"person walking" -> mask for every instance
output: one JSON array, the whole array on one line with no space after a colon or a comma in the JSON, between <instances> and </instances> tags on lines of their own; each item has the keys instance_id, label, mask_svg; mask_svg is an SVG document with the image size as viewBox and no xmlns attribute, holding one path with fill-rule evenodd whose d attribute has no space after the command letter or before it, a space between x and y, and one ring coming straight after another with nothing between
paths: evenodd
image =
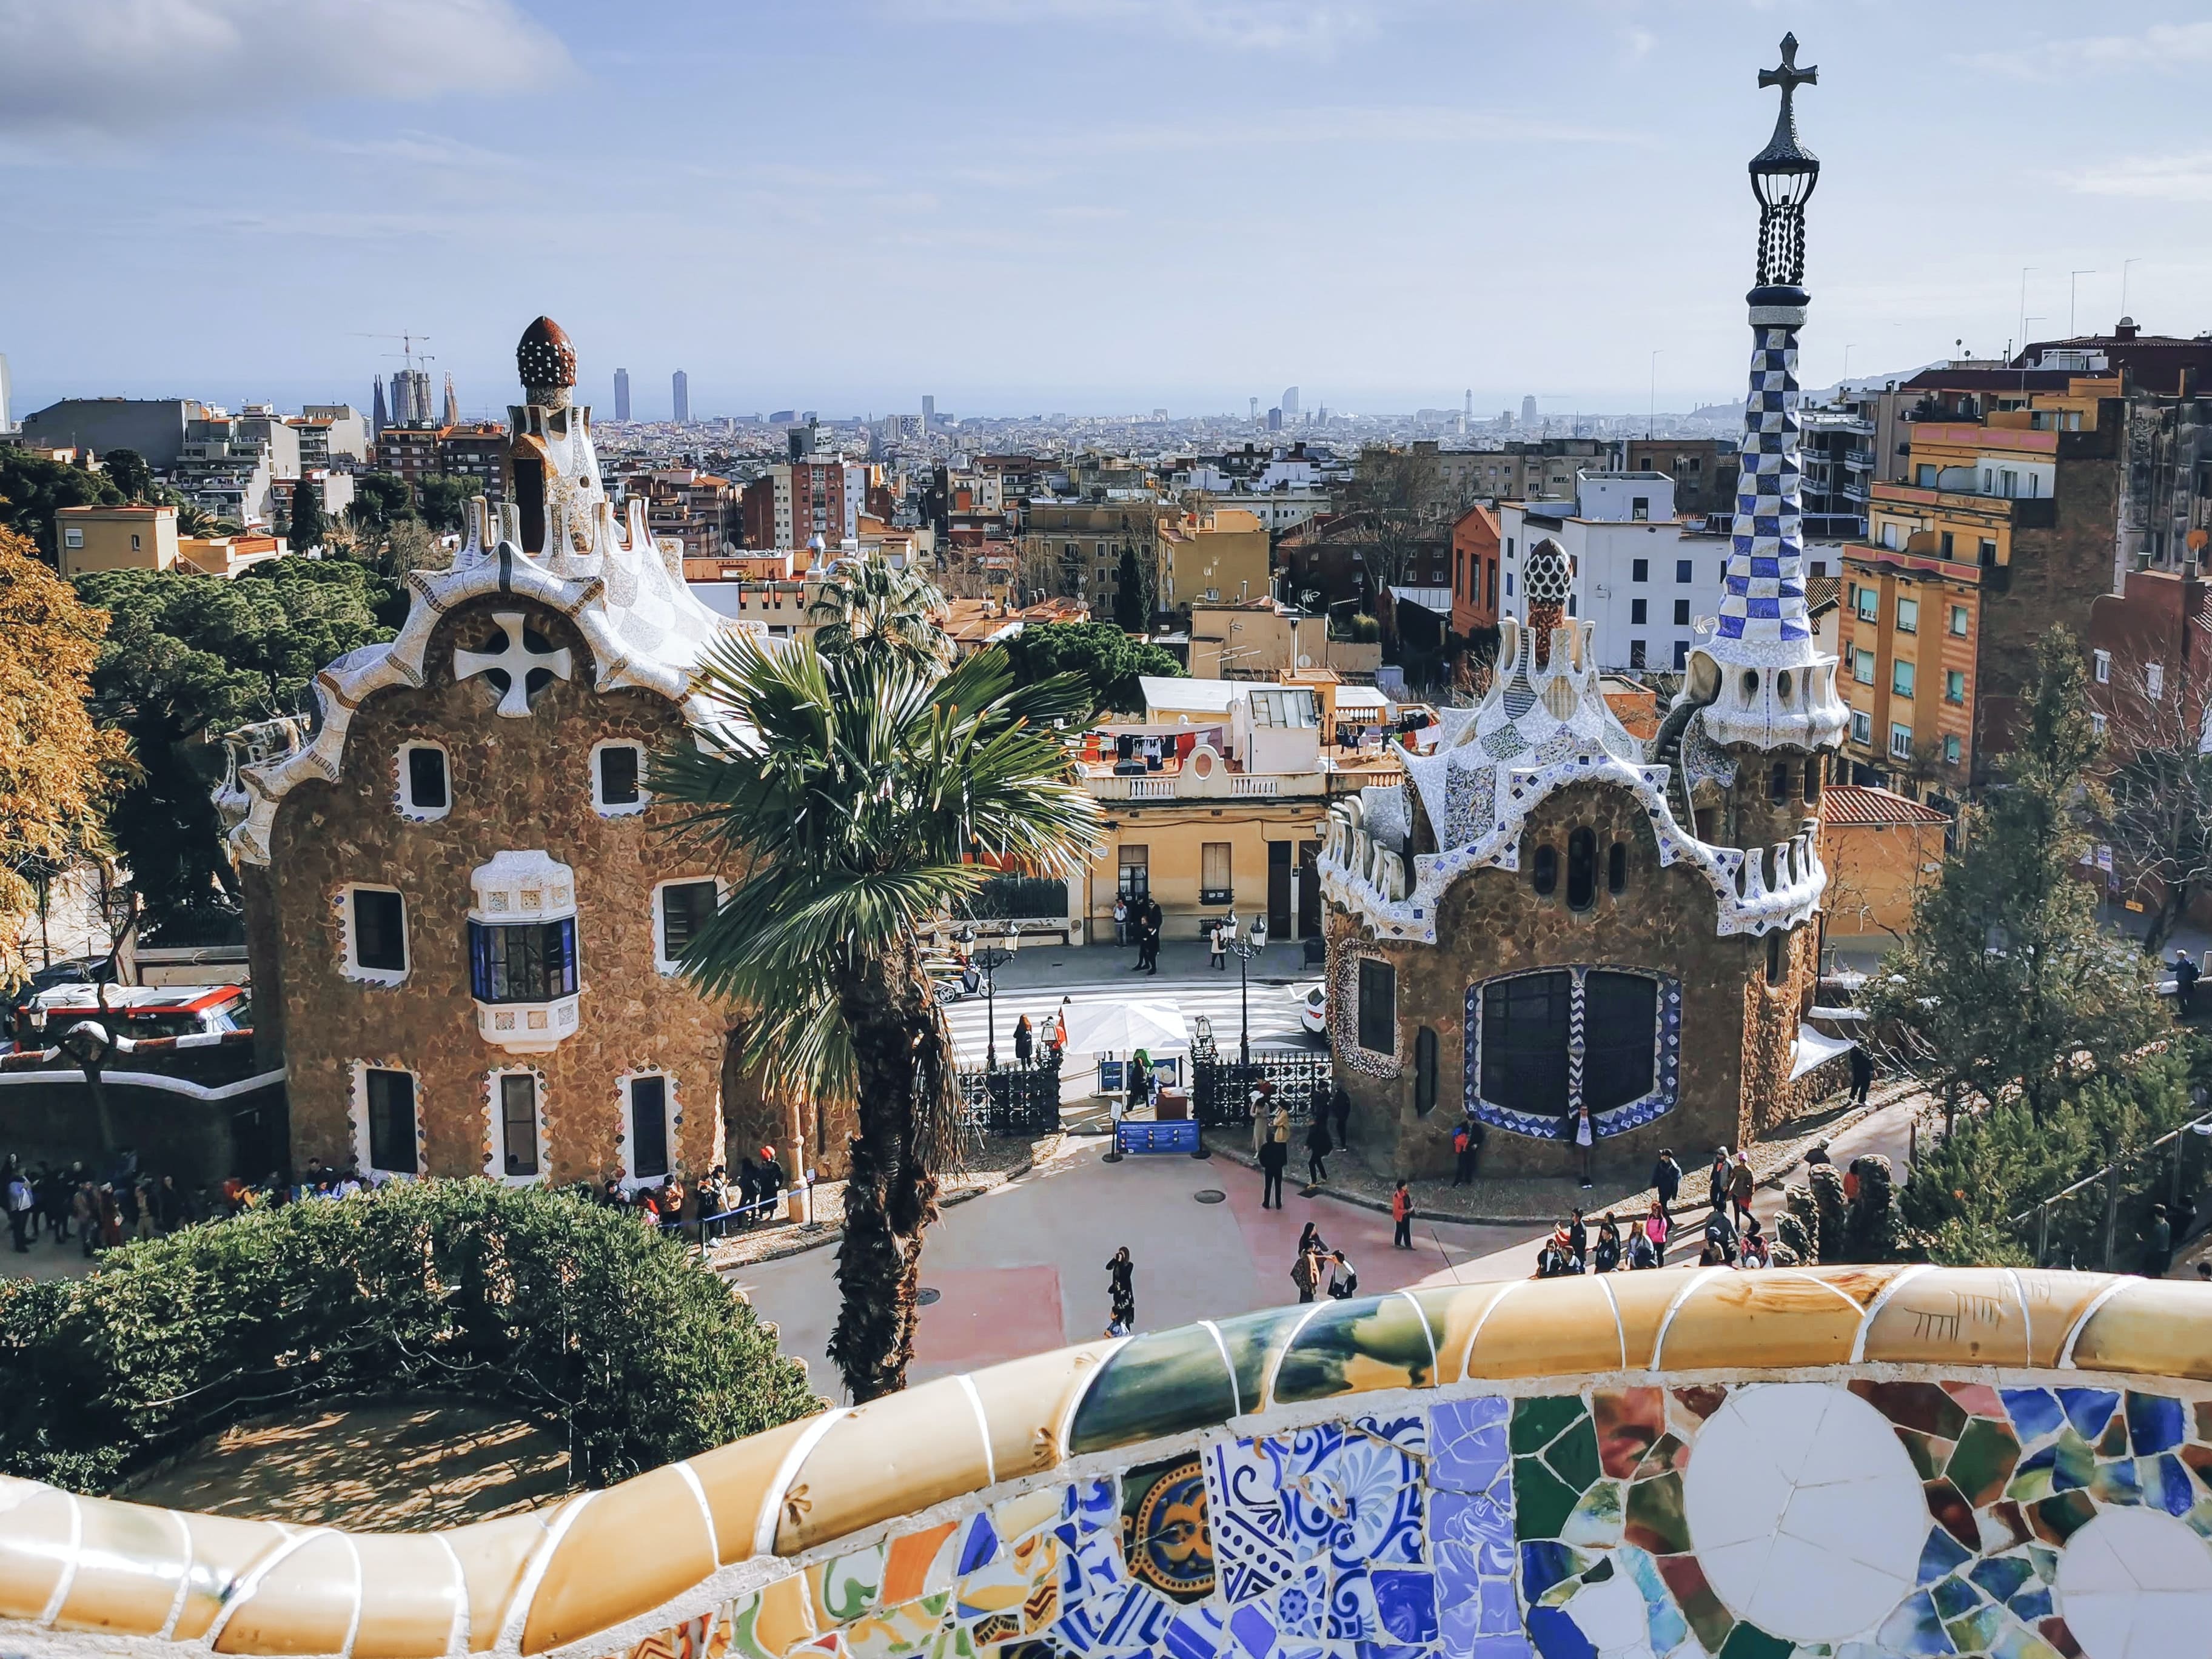
<instances>
[{"instance_id":1,"label":"person walking","mask_svg":"<svg viewBox=\"0 0 2212 1659\"><path fill-rule=\"evenodd\" d=\"M1655 1188L1662 1207L1669 1207L1674 1204L1683 1178L1683 1173L1670 1149L1662 1148L1650 1174L1650 1185Z\"/></svg>"},{"instance_id":2,"label":"person walking","mask_svg":"<svg viewBox=\"0 0 2212 1659\"><path fill-rule=\"evenodd\" d=\"M1581 1189L1587 1190L1592 1187L1594 1173L1594 1131L1588 1107L1586 1103L1577 1106L1573 1129L1574 1139L1577 1145Z\"/></svg>"},{"instance_id":3,"label":"person walking","mask_svg":"<svg viewBox=\"0 0 2212 1659\"><path fill-rule=\"evenodd\" d=\"M1125 1245L1118 1248L1105 1267L1109 1277L1109 1293L1111 1307L1111 1324L1121 1327L1119 1334L1126 1334L1133 1329L1136 1321L1136 1309L1133 1290L1133 1265L1129 1249Z\"/></svg>"},{"instance_id":4,"label":"person walking","mask_svg":"<svg viewBox=\"0 0 2212 1659\"><path fill-rule=\"evenodd\" d=\"M1854 1105L1863 1105L1867 1103L1874 1075L1874 1066L1871 1058L1863 1044L1854 1044L1849 1056L1850 1079L1850 1103Z\"/></svg>"},{"instance_id":5,"label":"person walking","mask_svg":"<svg viewBox=\"0 0 2212 1659\"><path fill-rule=\"evenodd\" d=\"M1730 1151L1724 1146L1717 1149L1714 1161L1708 1172L1709 1204L1717 1207L1725 1201L1729 1188Z\"/></svg>"},{"instance_id":6,"label":"person walking","mask_svg":"<svg viewBox=\"0 0 2212 1659\"><path fill-rule=\"evenodd\" d=\"M1665 1200L1655 1198L1641 1225L1641 1230L1652 1249L1651 1267L1661 1267L1664 1265L1671 1225Z\"/></svg>"},{"instance_id":7,"label":"person walking","mask_svg":"<svg viewBox=\"0 0 2212 1659\"><path fill-rule=\"evenodd\" d=\"M1214 970L1224 972L1227 956L1227 945L1225 924L1217 919L1208 929L1209 959Z\"/></svg>"},{"instance_id":8,"label":"person walking","mask_svg":"<svg viewBox=\"0 0 2212 1659\"><path fill-rule=\"evenodd\" d=\"M1729 1174L1728 1196L1739 1222L1747 1222L1752 1219L1752 1202L1756 1186L1756 1179L1744 1152L1740 1149L1735 1155Z\"/></svg>"},{"instance_id":9,"label":"person walking","mask_svg":"<svg viewBox=\"0 0 2212 1659\"><path fill-rule=\"evenodd\" d=\"M1019 1018L1013 1033L1013 1045L1017 1065L1024 1067L1030 1066L1034 1049L1034 1034L1030 1018L1025 1014Z\"/></svg>"},{"instance_id":10,"label":"person walking","mask_svg":"<svg viewBox=\"0 0 2212 1659\"><path fill-rule=\"evenodd\" d=\"M1326 1181L1325 1157L1334 1149L1327 1121L1316 1114L1310 1125L1304 1141L1309 1156L1309 1176L1304 1195L1310 1195Z\"/></svg>"},{"instance_id":11,"label":"person walking","mask_svg":"<svg viewBox=\"0 0 2212 1659\"><path fill-rule=\"evenodd\" d=\"M1117 894L1112 913L1115 933L1115 941L1117 947L1126 946L1127 940L1128 908L1125 897Z\"/></svg>"},{"instance_id":12,"label":"person walking","mask_svg":"<svg viewBox=\"0 0 2212 1659\"><path fill-rule=\"evenodd\" d=\"M1454 1173L1451 1186L1456 1188L1472 1184L1475 1152L1472 1132L1474 1119L1464 1117L1453 1132Z\"/></svg>"},{"instance_id":13,"label":"person walking","mask_svg":"<svg viewBox=\"0 0 2212 1659\"><path fill-rule=\"evenodd\" d=\"M1357 1293L1358 1279L1356 1271L1343 1251L1340 1249L1330 1253L1328 1259L1330 1265L1327 1293L1330 1298L1339 1300L1351 1299Z\"/></svg>"},{"instance_id":14,"label":"person walking","mask_svg":"<svg viewBox=\"0 0 2212 1659\"><path fill-rule=\"evenodd\" d=\"M1705 1255L1701 1255L1701 1261L1711 1259L1717 1253L1717 1259L1722 1263L1733 1265L1737 1231L1729 1214L1728 1201L1725 1195L1714 1206L1705 1224Z\"/></svg>"},{"instance_id":15,"label":"person walking","mask_svg":"<svg viewBox=\"0 0 2212 1659\"><path fill-rule=\"evenodd\" d=\"M1348 1122L1352 1109L1352 1098L1340 1082L1334 1086L1331 1100L1331 1115L1334 1121L1335 1139L1338 1146L1349 1148Z\"/></svg>"},{"instance_id":16,"label":"person walking","mask_svg":"<svg viewBox=\"0 0 2212 1659\"><path fill-rule=\"evenodd\" d=\"M1588 1264L1588 1230L1582 1209L1577 1206L1571 1212L1571 1219L1566 1230L1569 1250L1577 1272L1586 1271Z\"/></svg>"},{"instance_id":17,"label":"person walking","mask_svg":"<svg viewBox=\"0 0 2212 1659\"><path fill-rule=\"evenodd\" d=\"M1392 1199L1392 1215L1394 1222L1394 1248L1410 1250L1413 1248L1411 1239L1411 1224L1413 1214L1413 1207L1407 1181L1401 1177L1396 1182Z\"/></svg>"},{"instance_id":18,"label":"person walking","mask_svg":"<svg viewBox=\"0 0 2212 1659\"><path fill-rule=\"evenodd\" d=\"M2173 966L2177 991L2177 1006L2180 1017L2185 1019L2192 1016L2194 988L2201 972L2185 950L2177 949Z\"/></svg>"},{"instance_id":19,"label":"person walking","mask_svg":"<svg viewBox=\"0 0 2212 1659\"><path fill-rule=\"evenodd\" d=\"M1072 1005L1072 997L1064 995L1062 1003L1055 1012L1049 1040L1052 1047L1064 1057L1068 1038L1067 1013Z\"/></svg>"},{"instance_id":20,"label":"person walking","mask_svg":"<svg viewBox=\"0 0 2212 1659\"><path fill-rule=\"evenodd\" d=\"M2151 1206L2150 1218L2145 1228L2140 1271L2142 1276L2153 1279L2162 1278L2172 1267L2173 1256L2172 1230L2165 1206L2160 1203Z\"/></svg>"}]
</instances>

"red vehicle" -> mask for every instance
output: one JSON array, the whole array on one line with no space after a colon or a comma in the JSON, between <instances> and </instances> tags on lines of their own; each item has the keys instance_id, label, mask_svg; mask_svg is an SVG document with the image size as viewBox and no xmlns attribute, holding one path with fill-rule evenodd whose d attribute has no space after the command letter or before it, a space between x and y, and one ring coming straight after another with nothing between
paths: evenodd
<instances>
[{"instance_id":1,"label":"red vehicle","mask_svg":"<svg viewBox=\"0 0 2212 1659\"><path fill-rule=\"evenodd\" d=\"M19 1012L14 1046L16 1053L40 1052L53 1047L60 1036L82 1019L98 1019L113 1033L135 1043L155 1038L221 1037L223 1034L251 1031L253 1024L250 993L239 986L127 987L74 983L54 987L33 997ZM99 999L104 990L108 1006L103 1010Z\"/></svg>"}]
</instances>

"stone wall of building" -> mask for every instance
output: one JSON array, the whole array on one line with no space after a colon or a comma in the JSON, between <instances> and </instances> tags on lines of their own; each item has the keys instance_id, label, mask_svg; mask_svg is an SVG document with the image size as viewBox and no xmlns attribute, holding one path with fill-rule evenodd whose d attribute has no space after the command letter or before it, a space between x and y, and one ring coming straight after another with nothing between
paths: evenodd
<instances>
[{"instance_id":1,"label":"stone wall of building","mask_svg":"<svg viewBox=\"0 0 2212 1659\"><path fill-rule=\"evenodd\" d=\"M656 1069L671 1074L678 1119L671 1161L689 1177L724 1159L720 1085L727 1017L655 964L653 886L660 881L710 874L708 861L663 833L673 811L657 804L634 816L603 817L592 806L592 749L603 739L631 739L651 749L688 736L678 707L651 691L592 690L592 656L580 631L556 611L501 595L465 603L435 625L422 686L377 692L355 715L337 781L299 785L278 805L269 867L248 872L249 930L258 997L280 1019L289 1074L294 1158L343 1162L355 1155L356 1069L364 1062L414 1072L424 1172L452 1176L483 1173L489 1154L491 1074L520 1068L540 1074L547 1182L601 1181L626 1171L619 1079ZM538 848L574 868L580 1002L578 1030L546 1054L511 1054L480 1036L467 960L471 872L497 852ZM493 613L520 610L530 629L571 654L573 672L536 693L527 718L500 718L487 678L455 680L454 647L478 645ZM346 977L342 894L349 883L390 885L405 895L410 971L393 987ZM415 738L443 744L449 757L451 811L435 822L412 822L398 811L398 748Z\"/></svg>"},{"instance_id":2,"label":"stone wall of building","mask_svg":"<svg viewBox=\"0 0 2212 1659\"><path fill-rule=\"evenodd\" d=\"M1340 1004L1358 993L1353 957L1369 953L1390 960L1397 969L1398 1055L1386 1063L1356 1047L1356 1006L1341 1006L1334 1020L1339 1074L1354 1097L1353 1133L1377 1165L1409 1176L1437 1176L1451 1167L1450 1138L1465 1101L1468 989L1499 975L1577 965L1656 969L1678 979L1682 997L1680 1087L1675 1105L1648 1123L1598 1140L1597 1162L1604 1169L1647 1169L1662 1146L1698 1152L1743 1138L1747 983L1765 981L1765 939L1716 934L1717 899L1705 876L1684 864L1662 867L1648 818L1635 798L1616 788L1580 784L1560 790L1531 811L1516 872L1486 867L1463 875L1445 891L1436 945L1376 940L1334 906L1329 919L1332 998ZM1486 1174L1565 1176L1576 1168L1576 1147L1492 1128L1482 1158ZM1599 878L1591 908L1577 913L1567 902L1563 858L1569 834L1587 825L1599 842ZM1417 1113L1414 1043L1424 1025L1437 1034L1438 1075L1435 1109ZM1536 895L1531 879L1534 848L1547 841L1562 853L1562 879L1550 896ZM1616 897L1605 888L1606 849L1618 840L1630 848L1625 890Z\"/></svg>"}]
</instances>

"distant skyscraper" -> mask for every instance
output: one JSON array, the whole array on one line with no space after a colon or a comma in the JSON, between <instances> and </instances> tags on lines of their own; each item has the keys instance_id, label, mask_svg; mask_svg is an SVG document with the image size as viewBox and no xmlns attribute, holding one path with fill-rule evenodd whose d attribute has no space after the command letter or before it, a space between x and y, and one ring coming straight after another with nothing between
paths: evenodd
<instances>
[{"instance_id":1,"label":"distant skyscraper","mask_svg":"<svg viewBox=\"0 0 2212 1659\"><path fill-rule=\"evenodd\" d=\"M1472 420L1472 392L1470 387L1465 391L1463 414L1466 419Z\"/></svg>"},{"instance_id":2,"label":"distant skyscraper","mask_svg":"<svg viewBox=\"0 0 2212 1659\"><path fill-rule=\"evenodd\" d=\"M427 423L434 419L434 413L428 371L406 368L391 375L391 423L397 425Z\"/></svg>"},{"instance_id":3,"label":"distant skyscraper","mask_svg":"<svg viewBox=\"0 0 2212 1659\"><path fill-rule=\"evenodd\" d=\"M1534 427L1538 422L1537 400L1534 395L1526 395L1522 404L1521 424L1524 427Z\"/></svg>"},{"instance_id":4,"label":"distant skyscraper","mask_svg":"<svg viewBox=\"0 0 2212 1659\"><path fill-rule=\"evenodd\" d=\"M1294 419L1300 413L1299 388L1296 386L1291 386L1285 390L1280 399L1280 407L1286 419Z\"/></svg>"},{"instance_id":5,"label":"distant skyscraper","mask_svg":"<svg viewBox=\"0 0 2212 1659\"><path fill-rule=\"evenodd\" d=\"M10 380L8 360L4 354L0 354L0 434L8 434L15 431L10 415Z\"/></svg>"},{"instance_id":6,"label":"distant skyscraper","mask_svg":"<svg viewBox=\"0 0 2212 1659\"><path fill-rule=\"evenodd\" d=\"M629 374L626 368L617 368L614 374L614 419L618 422L628 422L630 419L630 392Z\"/></svg>"},{"instance_id":7,"label":"distant skyscraper","mask_svg":"<svg viewBox=\"0 0 2212 1659\"><path fill-rule=\"evenodd\" d=\"M672 374L673 420L679 424L688 423L690 418L688 385L688 374L679 369Z\"/></svg>"},{"instance_id":8,"label":"distant skyscraper","mask_svg":"<svg viewBox=\"0 0 2212 1659\"><path fill-rule=\"evenodd\" d=\"M389 422L384 384L380 378L374 384L373 409L371 422L371 438L380 437Z\"/></svg>"},{"instance_id":9,"label":"distant skyscraper","mask_svg":"<svg viewBox=\"0 0 2212 1659\"><path fill-rule=\"evenodd\" d=\"M1254 422L1257 422L1259 416L1259 406L1256 396L1249 398L1249 411L1248 419Z\"/></svg>"},{"instance_id":10,"label":"distant skyscraper","mask_svg":"<svg viewBox=\"0 0 2212 1659\"><path fill-rule=\"evenodd\" d=\"M927 435L935 422L935 400L933 395L925 394L921 398L921 429L922 435Z\"/></svg>"},{"instance_id":11,"label":"distant skyscraper","mask_svg":"<svg viewBox=\"0 0 2212 1659\"><path fill-rule=\"evenodd\" d=\"M448 427L459 426L460 421L456 392L452 374L448 373L444 376L442 424Z\"/></svg>"},{"instance_id":12,"label":"distant skyscraper","mask_svg":"<svg viewBox=\"0 0 2212 1659\"><path fill-rule=\"evenodd\" d=\"M1285 412L1280 406L1270 407L1267 416L1267 428L1270 432L1279 432L1284 425Z\"/></svg>"}]
</instances>

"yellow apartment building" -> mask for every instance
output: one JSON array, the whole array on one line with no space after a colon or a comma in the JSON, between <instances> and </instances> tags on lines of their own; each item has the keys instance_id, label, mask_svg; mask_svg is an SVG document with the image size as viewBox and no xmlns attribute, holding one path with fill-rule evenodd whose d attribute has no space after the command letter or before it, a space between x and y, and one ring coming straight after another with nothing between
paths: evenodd
<instances>
[{"instance_id":1,"label":"yellow apartment building","mask_svg":"<svg viewBox=\"0 0 2212 1659\"><path fill-rule=\"evenodd\" d=\"M2025 694L2034 640L2057 623L2081 628L2092 598L2111 586L2117 483L2118 383L2076 379L2064 394L2038 394L2028 407L1990 412L1979 421L1935 420L1910 424L1910 483L1875 483L1871 492L1868 539L1844 544L1838 643L1851 721L1844 759L1852 782L1884 784L1911 796L1954 801L1987 781L1993 757L2008 745L2013 720Z\"/></svg>"},{"instance_id":2,"label":"yellow apartment building","mask_svg":"<svg viewBox=\"0 0 2212 1659\"><path fill-rule=\"evenodd\" d=\"M1939 880L1950 820L1944 813L1892 792L1868 787L1831 785L1823 793L1820 810L1822 862L1830 874L1823 905L1825 936L1834 940L1901 938L1911 932L1914 905L1921 893Z\"/></svg>"},{"instance_id":3,"label":"yellow apartment building","mask_svg":"<svg viewBox=\"0 0 2212 1659\"><path fill-rule=\"evenodd\" d=\"M1103 811L1098 854L1078 903L1093 943L1113 944L1115 901L1149 896L1162 908L1164 939L1194 941L1232 909L1245 924L1264 915L1274 940L1320 937L1322 914L1316 866L1329 798L1347 791L1399 781L1403 770L1388 753L1346 754L1322 742L1326 685L1146 678L1144 717L1112 722L1085 735L1079 770Z\"/></svg>"},{"instance_id":4,"label":"yellow apartment building","mask_svg":"<svg viewBox=\"0 0 2212 1659\"><path fill-rule=\"evenodd\" d=\"M1161 519L1157 540L1158 564L1158 610L1188 612L1200 603L1233 603L1271 597L1270 536L1256 514L1241 508L1218 508L1202 514Z\"/></svg>"}]
</instances>

